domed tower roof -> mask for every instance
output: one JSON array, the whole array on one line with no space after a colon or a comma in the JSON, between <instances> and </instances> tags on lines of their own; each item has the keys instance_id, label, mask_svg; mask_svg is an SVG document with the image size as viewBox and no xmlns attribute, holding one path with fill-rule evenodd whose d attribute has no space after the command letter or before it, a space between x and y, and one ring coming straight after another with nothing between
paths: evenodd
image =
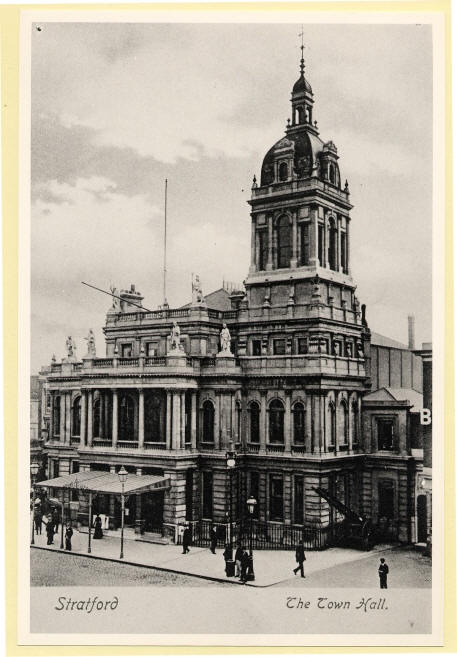
<instances>
[{"instance_id":1,"label":"domed tower roof","mask_svg":"<svg viewBox=\"0 0 457 657\"><path fill-rule=\"evenodd\" d=\"M292 92L293 96L295 94L306 92L312 94L312 90L311 86L304 76L304 73L302 72L299 79L296 81L293 87Z\"/></svg>"},{"instance_id":2,"label":"domed tower roof","mask_svg":"<svg viewBox=\"0 0 457 657\"><path fill-rule=\"evenodd\" d=\"M318 155L322 152L324 144L318 136L306 131L291 133L277 141L269 150L265 156L262 164L261 173L261 185L267 185L273 182L275 175L274 166L278 159L283 155L292 155L294 172L297 177L301 178L310 176L318 164Z\"/></svg>"}]
</instances>

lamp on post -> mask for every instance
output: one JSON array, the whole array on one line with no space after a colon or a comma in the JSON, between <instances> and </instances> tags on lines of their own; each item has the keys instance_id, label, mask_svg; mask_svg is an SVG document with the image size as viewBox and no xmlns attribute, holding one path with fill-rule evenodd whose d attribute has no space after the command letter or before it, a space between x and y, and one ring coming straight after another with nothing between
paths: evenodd
<instances>
[{"instance_id":1,"label":"lamp on post","mask_svg":"<svg viewBox=\"0 0 457 657\"><path fill-rule=\"evenodd\" d=\"M123 466L122 466L118 473L118 475L121 485L121 543L120 558L122 559L124 556L123 551L124 529L124 511L125 513L124 507L125 503L124 498L124 491L125 483L128 477L128 473Z\"/></svg>"},{"instance_id":2,"label":"lamp on post","mask_svg":"<svg viewBox=\"0 0 457 657\"><path fill-rule=\"evenodd\" d=\"M35 519L35 506L36 494L35 483L39 468L39 464L35 461L30 464L30 469L32 481L32 488L33 492L32 499L32 526L31 545L34 545L35 541L34 537Z\"/></svg>"},{"instance_id":3,"label":"lamp on post","mask_svg":"<svg viewBox=\"0 0 457 657\"><path fill-rule=\"evenodd\" d=\"M252 541L253 537L253 518L255 510L257 504L257 500L251 495L247 501L247 505L250 517L250 555L249 553L250 562L248 576L248 580L254 581L255 579L253 561Z\"/></svg>"},{"instance_id":4,"label":"lamp on post","mask_svg":"<svg viewBox=\"0 0 457 657\"><path fill-rule=\"evenodd\" d=\"M232 547L233 543L232 538L232 524L233 520L232 507L232 500L233 496L232 489L232 472L236 465L236 454L233 448L233 443L231 440L229 444L229 449L226 453L226 463L229 473L229 543L230 551L232 551Z\"/></svg>"}]
</instances>

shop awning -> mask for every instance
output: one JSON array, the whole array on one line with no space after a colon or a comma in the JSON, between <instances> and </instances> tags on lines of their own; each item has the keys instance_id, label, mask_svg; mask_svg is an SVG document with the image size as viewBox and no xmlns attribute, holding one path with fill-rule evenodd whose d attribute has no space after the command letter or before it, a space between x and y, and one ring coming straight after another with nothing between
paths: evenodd
<instances>
[{"instance_id":1,"label":"shop awning","mask_svg":"<svg viewBox=\"0 0 457 657\"><path fill-rule=\"evenodd\" d=\"M35 483L37 487L43 487L57 489L70 489L98 493L113 494L120 495L122 491L122 486L117 473L108 473L104 471L83 471L66 475ZM129 472L124 485L124 493L126 494L147 492L157 490L165 490L171 487L169 478L158 475L137 475Z\"/></svg>"}]
</instances>

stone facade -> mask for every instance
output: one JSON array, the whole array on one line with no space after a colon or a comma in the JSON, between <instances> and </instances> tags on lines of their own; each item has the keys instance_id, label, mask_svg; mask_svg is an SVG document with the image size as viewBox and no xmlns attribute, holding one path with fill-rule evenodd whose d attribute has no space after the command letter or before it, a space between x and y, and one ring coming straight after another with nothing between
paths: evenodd
<instances>
[{"instance_id":1,"label":"stone facade","mask_svg":"<svg viewBox=\"0 0 457 657\"><path fill-rule=\"evenodd\" d=\"M107 313L105 326L106 356L52 363L47 378L51 409L48 448L50 477L82 469L118 469L121 465L135 473L162 473L170 479L171 487L164 495L148 494L130 500L127 521L150 531L204 518L224 525L231 509L233 520L245 515L247 496L256 496L258 519L267 523L324 529L342 518L315 490L322 487L339 500L404 541L410 540L414 500L414 477L421 460L412 456L408 400L363 400L372 389L372 346L364 307L357 300L350 264L351 207L348 183L342 184L337 149L332 141L323 142L312 116L314 99L302 65L300 77L292 91L292 116L284 136L269 150L262 165L259 185L254 177L251 199L251 262L244 289L217 294L217 306L195 294L191 304L174 310L166 306L152 312L140 308L143 298L133 287L122 292ZM380 444L374 414L392 420L394 440ZM405 348L389 359L389 377L398 377L395 363L413 355ZM174 321L179 325L182 351L169 348ZM221 352L220 337L224 323L230 331L232 349ZM114 518L118 512L113 499L100 499L99 508ZM226 454L233 447L237 454L234 473L227 468ZM379 349L375 367L378 375Z\"/></svg>"}]
</instances>

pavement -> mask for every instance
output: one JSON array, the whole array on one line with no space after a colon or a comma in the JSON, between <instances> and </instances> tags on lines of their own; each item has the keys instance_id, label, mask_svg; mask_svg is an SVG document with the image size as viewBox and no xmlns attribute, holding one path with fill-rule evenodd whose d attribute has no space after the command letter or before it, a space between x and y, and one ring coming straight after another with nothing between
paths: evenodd
<instances>
[{"instance_id":1,"label":"pavement","mask_svg":"<svg viewBox=\"0 0 457 657\"><path fill-rule=\"evenodd\" d=\"M100 559L140 566L227 583L242 585L235 577L227 578L225 574L225 564L221 549L216 550L216 554L212 554L209 548L191 547L189 553L182 555L182 546L172 544L164 545L133 539L133 533L124 539L124 558L120 560L120 536L109 535L97 540L92 537L90 554L88 554L88 534L75 529L72 539L72 554L94 559ZM295 579L300 581L300 575L294 576L292 569L296 567L294 551L274 550L254 550L255 581L246 582L246 586L263 588L281 584L286 585ZM305 573L308 575L343 564L356 562L373 557L377 553L391 551L392 545L378 545L370 553L347 548L331 548L321 551L306 551ZM47 546L47 534L35 535L35 548L60 552L60 532L54 536L54 545Z\"/></svg>"}]
</instances>

